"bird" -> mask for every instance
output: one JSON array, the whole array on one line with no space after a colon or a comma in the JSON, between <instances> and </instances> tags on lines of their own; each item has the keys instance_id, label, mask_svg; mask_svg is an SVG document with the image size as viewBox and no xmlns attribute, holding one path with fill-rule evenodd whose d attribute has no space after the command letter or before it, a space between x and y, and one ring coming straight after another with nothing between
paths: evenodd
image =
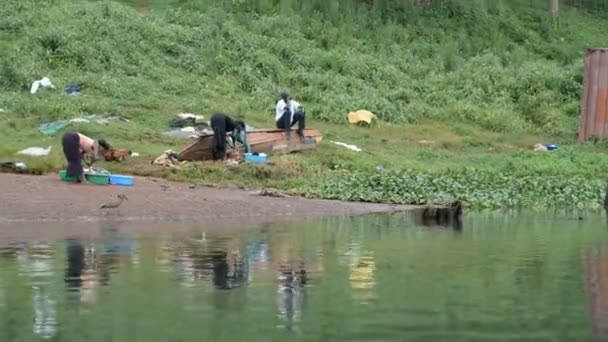
<instances>
[{"instance_id":1,"label":"bird","mask_svg":"<svg viewBox=\"0 0 608 342\"><path fill-rule=\"evenodd\" d=\"M105 204L100 207L100 209L112 209L117 208L121 205L124 200L128 200L128 198L123 194L119 194L117 197L118 199L112 202L108 203Z\"/></svg>"}]
</instances>

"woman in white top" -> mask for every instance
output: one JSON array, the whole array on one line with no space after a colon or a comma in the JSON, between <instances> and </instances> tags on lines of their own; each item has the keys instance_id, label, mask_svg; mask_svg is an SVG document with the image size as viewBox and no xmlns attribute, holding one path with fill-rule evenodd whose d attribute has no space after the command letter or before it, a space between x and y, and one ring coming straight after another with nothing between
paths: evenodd
<instances>
[{"instance_id":1,"label":"woman in white top","mask_svg":"<svg viewBox=\"0 0 608 342\"><path fill-rule=\"evenodd\" d=\"M297 122L298 128L297 132L299 136L303 137L303 132L305 128L305 113L301 105L290 97L287 92L282 92L276 106L276 112L275 117L276 127L280 129L284 129L287 135L290 135L291 129Z\"/></svg>"}]
</instances>

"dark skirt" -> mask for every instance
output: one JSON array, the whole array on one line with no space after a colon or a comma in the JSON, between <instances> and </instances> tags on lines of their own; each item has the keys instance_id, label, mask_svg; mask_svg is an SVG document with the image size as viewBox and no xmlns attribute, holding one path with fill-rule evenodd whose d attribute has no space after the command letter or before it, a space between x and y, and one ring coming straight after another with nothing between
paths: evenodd
<instances>
[{"instance_id":1,"label":"dark skirt","mask_svg":"<svg viewBox=\"0 0 608 342\"><path fill-rule=\"evenodd\" d=\"M84 171L81 162L81 157L79 139L79 135L76 133L65 133L62 139L63 151L67 161L67 177L81 177Z\"/></svg>"},{"instance_id":2,"label":"dark skirt","mask_svg":"<svg viewBox=\"0 0 608 342\"><path fill-rule=\"evenodd\" d=\"M226 142L227 122L228 120L226 116L222 114L217 113L213 114L210 120L210 124L214 134L212 142L212 150L213 160L220 160L225 158L226 150Z\"/></svg>"}]
</instances>

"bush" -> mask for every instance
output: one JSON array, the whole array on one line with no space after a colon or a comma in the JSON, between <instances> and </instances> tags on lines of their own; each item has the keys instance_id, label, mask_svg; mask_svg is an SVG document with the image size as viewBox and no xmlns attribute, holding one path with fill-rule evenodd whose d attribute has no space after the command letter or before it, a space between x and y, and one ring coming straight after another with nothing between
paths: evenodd
<instances>
[{"instance_id":1,"label":"bush","mask_svg":"<svg viewBox=\"0 0 608 342\"><path fill-rule=\"evenodd\" d=\"M382 0L372 7L343 0L331 4L314 0L308 4L291 1L226 2L222 5L212 1L174 0L157 1L155 10L143 15L133 8L120 3L58 0L45 3L11 0L4 5L6 20L0 26L0 42L4 43L2 62L0 87L15 92L24 89L28 83L49 73L68 83L75 77L98 77L91 90L119 105L129 101L129 107L146 106L159 100L193 103L205 94L201 103L221 103L228 110L243 108L252 113L269 111L277 90L288 86L315 119L342 124L348 111L360 109L372 110L382 120L393 123L414 123L426 118L468 121L495 131L530 129L573 134L577 128L568 117L576 116L574 109L580 101L582 64L578 58L583 46L598 39L579 24L584 16L564 10L559 27L545 20L545 9L525 2L456 0L434 1L432 8L416 8L405 2ZM577 24L577 35L562 28Z\"/></svg>"}]
</instances>

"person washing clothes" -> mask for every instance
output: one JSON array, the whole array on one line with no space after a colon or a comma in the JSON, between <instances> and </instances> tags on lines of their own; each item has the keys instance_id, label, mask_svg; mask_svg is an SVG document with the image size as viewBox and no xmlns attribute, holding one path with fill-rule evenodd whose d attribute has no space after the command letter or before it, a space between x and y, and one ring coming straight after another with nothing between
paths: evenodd
<instances>
[{"instance_id":1,"label":"person washing clothes","mask_svg":"<svg viewBox=\"0 0 608 342\"><path fill-rule=\"evenodd\" d=\"M279 99L276 105L276 113L275 117L276 127L280 129L284 129L287 136L290 136L292 128L297 122L298 126L297 132L299 136L303 138L304 128L305 130L305 113L302 106L297 101L293 100L289 94L284 91L279 94Z\"/></svg>"},{"instance_id":2,"label":"person washing clothes","mask_svg":"<svg viewBox=\"0 0 608 342\"><path fill-rule=\"evenodd\" d=\"M67 176L76 178L78 183L85 183L84 171L83 169L82 162L85 158L90 159L90 164L91 164L100 157L104 155L107 151L111 151L111 147L104 139L96 140L77 132L69 132L64 134L62 139L63 151L67 161Z\"/></svg>"},{"instance_id":3,"label":"person washing clothes","mask_svg":"<svg viewBox=\"0 0 608 342\"><path fill-rule=\"evenodd\" d=\"M232 135L234 141L239 141L244 144L247 152L249 152L249 146L246 139L245 123L243 121L235 120L224 114L220 113L214 113L210 119L210 125L214 133L212 142L213 150L213 160L223 160L226 155L226 134Z\"/></svg>"}]
</instances>

